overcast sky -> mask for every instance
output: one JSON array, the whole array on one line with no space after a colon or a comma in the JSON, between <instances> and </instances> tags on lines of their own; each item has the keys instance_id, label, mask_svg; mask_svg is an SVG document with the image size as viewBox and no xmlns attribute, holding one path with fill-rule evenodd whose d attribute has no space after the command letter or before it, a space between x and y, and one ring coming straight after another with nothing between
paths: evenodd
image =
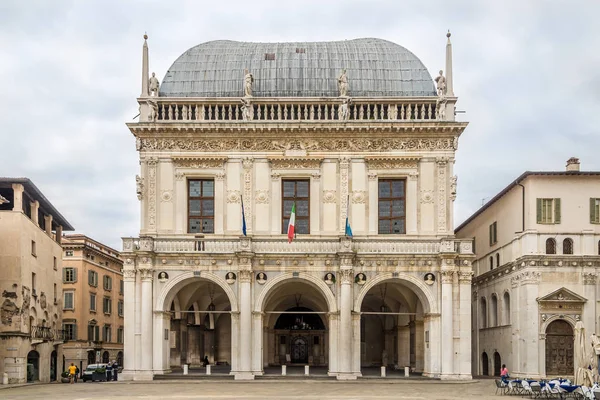
<instances>
[{"instance_id":1,"label":"overcast sky","mask_svg":"<svg viewBox=\"0 0 600 400\"><path fill-rule=\"evenodd\" d=\"M466 111L459 119L471 122L459 141L455 171L459 178L455 215L457 225L525 170L563 170L569 156L580 157L583 170L600 170L600 0L407 1L261 0L231 1L59 1L0 0L0 176L28 176L78 231L120 250L122 236L137 236L139 229L139 203L135 194L135 176L139 168L133 137L124 124L137 114L136 96L140 94L142 35L149 32L150 68L161 79L174 60L187 49L202 42L219 39L250 41L321 41L373 37L386 39L407 47L421 59L432 75L444 66L446 30L452 30L455 93L459 98L458 109Z\"/></svg>"}]
</instances>

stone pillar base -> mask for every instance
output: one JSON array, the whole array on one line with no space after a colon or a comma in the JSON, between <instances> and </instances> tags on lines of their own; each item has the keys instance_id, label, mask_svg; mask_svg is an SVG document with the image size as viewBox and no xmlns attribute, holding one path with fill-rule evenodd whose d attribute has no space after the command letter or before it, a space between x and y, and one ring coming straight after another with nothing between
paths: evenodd
<instances>
[{"instance_id":1,"label":"stone pillar base","mask_svg":"<svg viewBox=\"0 0 600 400\"><path fill-rule=\"evenodd\" d=\"M154 375L152 371L136 371L133 376L133 380L136 381L152 381L153 379L153 375Z\"/></svg>"},{"instance_id":2,"label":"stone pillar base","mask_svg":"<svg viewBox=\"0 0 600 400\"><path fill-rule=\"evenodd\" d=\"M457 374L443 374L443 373L439 375L440 380L465 380L461 378L461 375Z\"/></svg>"},{"instance_id":3,"label":"stone pillar base","mask_svg":"<svg viewBox=\"0 0 600 400\"><path fill-rule=\"evenodd\" d=\"M254 374L251 372L237 372L235 375L234 379L237 380L254 380Z\"/></svg>"},{"instance_id":4,"label":"stone pillar base","mask_svg":"<svg viewBox=\"0 0 600 400\"><path fill-rule=\"evenodd\" d=\"M119 373L118 376L118 381L134 381L135 371L127 370L123 370L123 372Z\"/></svg>"},{"instance_id":5,"label":"stone pillar base","mask_svg":"<svg viewBox=\"0 0 600 400\"><path fill-rule=\"evenodd\" d=\"M356 380L357 378L357 376L355 374L351 373L338 373L336 377L338 381L339 380Z\"/></svg>"}]
</instances>

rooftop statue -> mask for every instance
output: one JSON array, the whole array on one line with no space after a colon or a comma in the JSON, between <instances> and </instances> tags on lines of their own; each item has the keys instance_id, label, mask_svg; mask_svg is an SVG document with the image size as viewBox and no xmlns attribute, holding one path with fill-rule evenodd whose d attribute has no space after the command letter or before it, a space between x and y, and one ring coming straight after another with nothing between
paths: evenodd
<instances>
[{"instance_id":1,"label":"rooftop statue","mask_svg":"<svg viewBox=\"0 0 600 400\"><path fill-rule=\"evenodd\" d=\"M252 108L250 100L245 98L241 98L242 107L241 105L242 119L245 121L249 121L253 119L252 112Z\"/></svg>"},{"instance_id":2,"label":"rooftop statue","mask_svg":"<svg viewBox=\"0 0 600 400\"><path fill-rule=\"evenodd\" d=\"M156 122L156 121L158 117L158 106L157 101L152 99L147 99L147 105L148 103L150 109L148 118L150 122Z\"/></svg>"},{"instance_id":3,"label":"rooftop statue","mask_svg":"<svg viewBox=\"0 0 600 400\"><path fill-rule=\"evenodd\" d=\"M350 115L350 111L349 107L352 101L352 98L348 97L346 97L342 100L342 104L340 105L339 112L339 119L344 121L349 119Z\"/></svg>"},{"instance_id":4,"label":"rooftop statue","mask_svg":"<svg viewBox=\"0 0 600 400\"><path fill-rule=\"evenodd\" d=\"M244 85L244 96L247 97L251 97L252 95L252 91L254 80L252 73L251 73L247 70L245 70Z\"/></svg>"},{"instance_id":5,"label":"rooftop statue","mask_svg":"<svg viewBox=\"0 0 600 400\"><path fill-rule=\"evenodd\" d=\"M153 72L151 77L149 80L149 91L151 96L158 96L159 84L159 82L155 75L155 73Z\"/></svg>"},{"instance_id":6,"label":"rooftop statue","mask_svg":"<svg viewBox=\"0 0 600 400\"><path fill-rule=\"evenodd\" d=\"M446 84L446 79L443 75L443 71L441 69L439 72L439 76L435 78L435 81L437 85L437 92L438 96L442 97L442 96L446 95L446 91L447 87Z\"/></svg>"},{"instance_id":7,"label":"rooftop statue","mask_svg":"<svg viewBox=\"0 0 600 400\"><path fill-rule=\"evenodd\" d=\"M341 74L338 79L338 87L341 98L347 96L348 92L348 80L346 72L346 69L343 69Z\"/></svg>"}]
</instances>

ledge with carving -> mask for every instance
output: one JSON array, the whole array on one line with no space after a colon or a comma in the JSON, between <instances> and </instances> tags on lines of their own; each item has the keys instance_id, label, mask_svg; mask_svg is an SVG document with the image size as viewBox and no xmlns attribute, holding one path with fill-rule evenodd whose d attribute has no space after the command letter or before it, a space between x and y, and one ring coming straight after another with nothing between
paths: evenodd
<instances>
[{"instance_id":1,"label":"ledge with carving","mask_svg":"<svg viewBox=\"0 0 600 400\"><path fill-rule=\"evenodd\" d=\"M524 269L530 268L539 269L545 273L558 272L566 272L560 270L569 269L573 272L593 272L596 268L600 268L600 256L555 255L528 255L519 258L516 260L505 264L498 268L488 271L473 278L473 284L480 285L495 281L508 275ZM479 259L481 260L488 261L485 259Z\"/></svg>"}]
</instances>

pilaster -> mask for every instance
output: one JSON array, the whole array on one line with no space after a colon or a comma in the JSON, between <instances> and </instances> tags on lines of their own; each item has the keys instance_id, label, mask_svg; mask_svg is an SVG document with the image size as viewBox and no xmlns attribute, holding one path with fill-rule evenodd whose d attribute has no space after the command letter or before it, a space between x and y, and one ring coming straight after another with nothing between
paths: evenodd
<instances>
[{"instance_id":1,"label":"pilaster","mask_svg":"<svg viewBox=\"0 0 600 400\"><path fill-rule=\"evenodd\" d=\"M45 232L49 235L53 234L52 233L52 228L53 216L51 215L44 215L45 225Z\"/></svg>"},{"instance_id":2,"label":"pilaster","mask_svg":"<svg viewBox=\"0 0 600 400\"><path fill-rule=\"evenodd\" d=\"M406 195L406 233L409 235L414 235L418 234L418 202L419 204L418 195L418 179L419 175L417 171L414 171L409 174L407 182Z\"/></svg>"},{"instance_id":3,"label":"pilaster","mask_svg":"<svg viewBox=\"0 0 600 400\"><path fill-rule=\"evenodd\" d=\"M22 201L23 201L24 186L21 184L12 184L13 194L13 211L22 212L23 212L23 205Z\"/></svg>"},{"instance_id":4,"label":"pilaster","mask_svg":"<svg viewBox=\"0 0 600 400\"><path fill-rule=\"evenodd\" d=\"M136 380L144 380L152 378L153 360L153 315L152 311L153 297L152 284L153 286L153 277L152 260L148 258L144 258L138 269L141 277L142 302L141 307L141 347L142 357L141 374L137 374Z\"/></svg>"},{"instance_id":5,"label":"pilaster","mask_svg":"<svg viewBox=\"0 0 600 400\"><path fill-rule=\"evenodd\" d=\"M252 302L251 289L252 271L246 260L240 259L240 268L245 268L239 270L238 274L240 306L240 344L239 348L240 360L239 370L235 377L236 380L251 380L255 378L252 372L252 355L253 351L252 342ZM262 335L256 334L254 339L262 340Z\"/></svg>"},{"instance_id":6,"label":"pilaster","mask_svg":"<svg viewBox=\"0 0 600 400\"><path fill-rule=\"evenodd\" d=\"M123 267L124 303L124 320L129 322L124 325L124 367L123 374L119 374L119 380L133 380L133 374L135 370L135 358L136 352L134 323L136 310L135 305L136 290L135 289L135 280L136 272L134 262L132 258L126 258Z\"/></svg>"},{"instance_id":7,"label":"pilaster","mask_svg":"<svg viewBox=\"0 0 600 400\"><path fill-rule=\"evenodd\" d=\"M450 379L454 378L454 372L453 368L454 360L453 315L453 281L455 272L453 268L453 260L449 259L442 259L443 264L441 274L442 297L441 301L442 305L441 320L441 351L442 360L441 379Z\"/></svg>"},{"instance_id":8,"label":"pilaster","mask_svg":"<svg viewBox=\"0 0 600 400\"><path fill-rule=\"evenodd\" d=\"M352 330L353 326L352 321L352 317L353 297L352 293L353 279L353 263L354 253L338 253L340 260L340 268L339 272L341 291L340 300L340 327L339 336L340 340L339 345L340 366L339 373L337 377L340 380L356 379L356 375L353 374L352 358Z\"/></svg>"},{"instance_id":9,"label":"pilaster","mask_svg":"<svg viewBox=\"0 0 600 400\"><path fill-rule=\"evenodd\" d=\"M35 201L30 202L30 210L31 214L30 217L34 224L38 225L39 226L38 214L39 210L39 201L35 200Z\"/></svg>"}]
</instances>

